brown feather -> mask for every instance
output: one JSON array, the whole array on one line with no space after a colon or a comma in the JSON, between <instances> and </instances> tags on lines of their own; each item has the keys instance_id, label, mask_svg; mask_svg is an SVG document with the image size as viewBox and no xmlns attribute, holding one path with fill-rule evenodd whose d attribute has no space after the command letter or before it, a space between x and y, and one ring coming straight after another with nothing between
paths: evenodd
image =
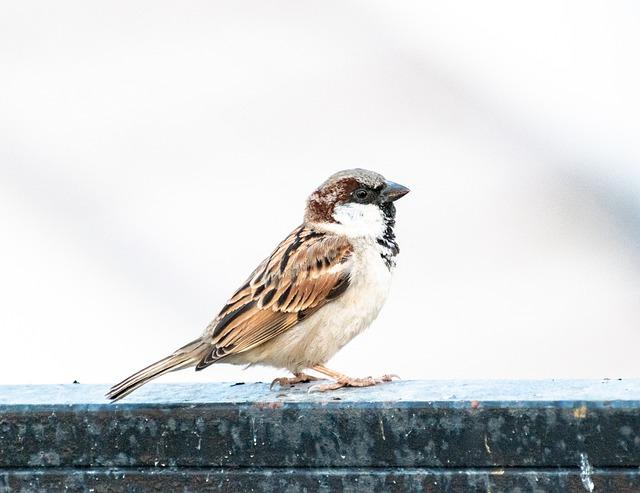
<instances>
[{"instance_id":1,"label":"brown feather","mask_svg":"<svg viewBox=\"0 0 640 493\"><path fill-rule=\"evenodd\" d=\"M223 358L249 350L287 331L309 314L331 301L330 294L336 286L340 287L340 294L349 281L348 267L344 264L352 253L352 247L346 239L317 232L305 226L295 229L252 274L246 283L235 293L215 320L209 325L202 338L210 344L210 349L195 368L199 370ZM303 316L298 315L302 310L306 310Z\"/></svg>"},{"instance_id":2,"label":"brown feather","mask_svg":"<svg viewBox=\"0 0 640 493\"><path fill-rule=\"evenodd\" d=\"M149 381L169 372L192 366L201 359L208 349L203 343L201 339L197 339L177 350L173 354L162 359L154 363L135 373L112 387L106 395L106 397L114 401L121 399Z\"/></svg>"}]
</instances>

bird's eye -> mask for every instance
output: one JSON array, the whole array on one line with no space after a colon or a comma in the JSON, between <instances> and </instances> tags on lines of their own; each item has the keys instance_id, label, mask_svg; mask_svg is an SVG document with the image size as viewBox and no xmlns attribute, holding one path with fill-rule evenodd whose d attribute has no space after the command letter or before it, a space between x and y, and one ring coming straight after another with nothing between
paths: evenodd
<instances>
[{"instance_id":1,"label":"bird's eye","mask_svg":"<svg viewBox=\"0 0 640 493\"><path fill-rule=\"evenodd\" d=\"M369 191L363 188L359 188L361 189L357 189L354 193L354 197L359 200L362 201L366 199L369 195Z\"/></svg>"}]
</instances>

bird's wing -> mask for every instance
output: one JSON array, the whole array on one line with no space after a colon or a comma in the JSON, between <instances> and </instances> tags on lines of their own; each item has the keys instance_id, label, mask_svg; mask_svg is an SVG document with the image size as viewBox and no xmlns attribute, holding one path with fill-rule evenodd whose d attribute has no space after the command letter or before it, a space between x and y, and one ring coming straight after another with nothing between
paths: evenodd
<instances>
[{"instance_id":1,"label":"bird's wing","mask_svg":"<svg viewBox=\"0 0 640 493\"><path fill-rule=\"evenodd\" d=\"M213 322L207 328L202 339L211 343L211 349L201 360L195 368L201 369L224 357L251 349L285 332L325 304L342 295L349 285L351 245L346 239L314 231L301 225L289 235L276 249L252 274L244 285L238 289Z\"/></svg>"}]
</instances>

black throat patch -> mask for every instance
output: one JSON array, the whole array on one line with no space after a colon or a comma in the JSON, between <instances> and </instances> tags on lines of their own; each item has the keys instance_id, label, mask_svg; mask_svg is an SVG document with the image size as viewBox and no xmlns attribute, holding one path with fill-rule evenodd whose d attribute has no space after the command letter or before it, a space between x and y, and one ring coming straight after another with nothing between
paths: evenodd
<instances>
[{"instance_id":1,"label":"black throat patch","mask_svg":"<svg viewBox=\"0 0 640 493\"><path fill-rule=\"evenodd\" d=\"M389 270L396 266L396 257L400 251L394 232L396 210L393 203L389 203L383 204L380 207L384 214L385 230L382 236L376 239L377 243L382 247L380 253L381 256Z\"/></svg>"}]
</instances>

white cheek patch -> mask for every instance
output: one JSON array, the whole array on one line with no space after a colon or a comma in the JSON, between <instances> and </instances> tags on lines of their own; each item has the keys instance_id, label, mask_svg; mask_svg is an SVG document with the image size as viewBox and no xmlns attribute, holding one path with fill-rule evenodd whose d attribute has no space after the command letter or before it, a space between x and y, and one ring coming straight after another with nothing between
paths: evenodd
<instances>
[{"instance_id":1,"label":"white cheek patch","mask_svg":"<svg viewBox=\"0 0 640 493\"><path fill-rule=\"evenodd\" d=\"M383 213L377 205L371 204L363 204L349 203L335 207L333 217L337 223L341 226L342 233L350 237L370 237L374 238L382 236L385 230L385 223Z\"/></svg>"}]
</instances>

